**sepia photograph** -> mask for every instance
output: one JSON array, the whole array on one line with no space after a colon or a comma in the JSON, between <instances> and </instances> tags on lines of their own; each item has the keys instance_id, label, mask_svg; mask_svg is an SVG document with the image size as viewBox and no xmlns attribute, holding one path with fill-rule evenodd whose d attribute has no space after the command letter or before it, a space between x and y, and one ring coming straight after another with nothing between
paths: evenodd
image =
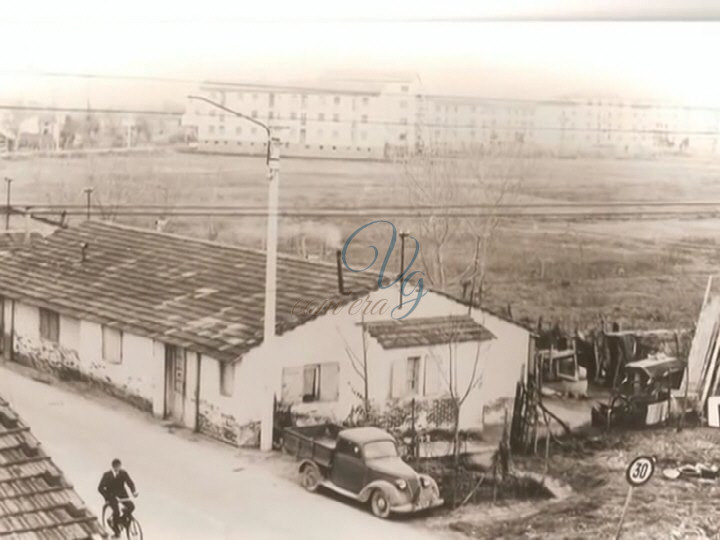
<instances>
[{"instance_id":1,"label":"sepia photograph","mask_svg":"<svg viewBox=\"0 0 720 540\"><path fill-rule=\"evenodd\" d=\"M720 212L720 4L707 0L515 0L239 2L32 0L0 9L0 446L0 538L13 540L269 540L720 539Z\"/></svg>"}]
</instances>

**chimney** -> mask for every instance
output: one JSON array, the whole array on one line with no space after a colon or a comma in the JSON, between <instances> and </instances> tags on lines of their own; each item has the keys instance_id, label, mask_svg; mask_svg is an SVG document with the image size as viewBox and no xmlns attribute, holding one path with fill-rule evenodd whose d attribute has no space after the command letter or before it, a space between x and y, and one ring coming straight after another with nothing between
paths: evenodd
<instances>
[{"instance_id":1,"label":"chimney","mask_svg":"<svg viewBox=\"0 0 720 540\"><path fill-rule=\"evenodd\" d=\"M87 258L87 249L89 248L89 244L87 242L83 242L81 245L81 262L86 262Z\"/></svg>"},{"instance_id":2,"label":"chimney","mask_svg":"<svg viewBox=\"0 0 720 540\"><path fill-rule=\"evenodd\" d=\"M345 291L342 267L342 259L341 250L337 248L336 253L337 274L338 284L338 289L340 294L345 295L350 293Z\"/></svg>"}]
</instances>

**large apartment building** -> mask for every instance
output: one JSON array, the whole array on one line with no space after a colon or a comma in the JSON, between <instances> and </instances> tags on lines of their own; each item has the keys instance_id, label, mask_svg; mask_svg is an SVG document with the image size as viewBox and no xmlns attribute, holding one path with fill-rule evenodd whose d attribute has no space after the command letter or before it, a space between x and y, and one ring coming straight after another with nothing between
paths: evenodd
<instances>
[{"instance_id":1,"label":"large apartment building","mask_svg":"<svg viewBox=\"0 0 720 540\"><path fill-rule=\"evenodd\" d=\"M284 155L335 158L382 159L422 152L444 154L482 153L509 151L570 157L583 155L627 157L672 154L715 156L720 154L720 109L677 106L621 100L616 98L575 98L535 101L434 95L425 93L418 77L412 74L372 79L331 78L309 85L279 85L206 82L199 89L200 95L270 126L281 139ZM199 150L226 153L261 154L266 152L267 134L262 128L202 101L190 100L182 123L196 129Z\"/></svg>"},{"instance_id":2,"label":"large apartment building","mask_svg":"<svg viewBox=\"0 0 720 540\"><path fill-rule=\"evenodd\" d=\"M418 124L419 82L416 77L398 77L378 80L331 79L315 86L271 86L258 84L204 83L199 89L200 95L233 110L240 112L270 127L281 139L284 154L293 156L380 159L392 154L414 152L419 139L416 129ZM254 154L266 152L267 133L260 126L199 100L190 100L183 121L184 125L197 127L198 148L207 151Z\"/></svg>"}]
</instances>

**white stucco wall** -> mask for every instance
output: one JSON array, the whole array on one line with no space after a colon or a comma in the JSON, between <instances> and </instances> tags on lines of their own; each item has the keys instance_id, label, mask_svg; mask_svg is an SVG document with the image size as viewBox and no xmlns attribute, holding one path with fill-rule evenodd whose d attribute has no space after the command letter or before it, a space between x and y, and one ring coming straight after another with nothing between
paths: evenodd
<instances>
[{"instance_id":1,"label":"white stucco wall","mask_svg":"<svg viewBox=\"0 0 720 540\"><path fill-rule=\"evenodd\" d=\"M359 403L357 392L362 392L362 380L353 369L345 348L352 350L358 357L362 356L361 312L368 301L339 309L335 315L331 312L275 338L274 343L263 345L250 351L241 361L236 371L237 415L240 424L260 419L264 378L270 377L272 390L278 396L282 396L282 367L338 362L340 366L339 396L336 401L302 403L295 405L292 411L329 418L339 422L345 419L353 406ZM468 396L461 415L461 427L482 429L484 411L486 422L501 421L503 414L501 400L511 403L516 384L527 362L531 335L525 328L478 310L473 310L473 318L495 335L496 339L480 344L480 363L483 379L482 385ZM379 403L386 402L391 394L392 362L414 356L441 358L440 364L446 365L449 354L447 345L416 348L384 350L373 338L368 338L368 365L370 398ZM428 293L419 303L409 318L467 314L469 308L440 294ZM456 345L455 360L458 366L458 388L463 389L471 371L478 348L476 343ZM398 304L398 289L393 288L383 291L377 291L368 297L370 304L378 306L374 316L368 309L364 318L366 322L390 319L389 309L383 314L377 313L384 299L387 306L394 307Z\"/></svg>"},{"instance_id":2,"label":"white stucco wall","mask_svg":"<svg viewBox=\"0 0 720 540\"><path fill-rule=\"evenodd\" d=\"M14 335L15 354L47 365L39 367L57 368L61 366L75 370L102 385L105 389L123 396L151 408L155 414L163 415L164 383L164 351L161 344L158 350L162 353L159 357L153 340L124 332L122 339L122 361L118 363L107 362L102 356L102 325L94 322L83 321L60 314L58 344L40 338L39 328L39 308L15 301Z\"/></svg>"}]
</instances>

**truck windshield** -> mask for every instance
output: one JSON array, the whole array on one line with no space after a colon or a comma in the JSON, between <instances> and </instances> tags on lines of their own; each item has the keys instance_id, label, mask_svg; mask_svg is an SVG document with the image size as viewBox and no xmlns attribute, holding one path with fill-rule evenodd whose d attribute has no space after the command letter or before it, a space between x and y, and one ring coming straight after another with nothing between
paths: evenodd
<instances>
[{"instance_id":1,"label":"truck windshield","mask_svg":"<svg viewBox=\"0 0 720 540\"><path fill-rule=\"evenodd\" d=\"M365 444L364 451L366 459L373 459L391 457L398 457L397 449L393 441L376 441Z\"/></svg>"}]
</instances>

